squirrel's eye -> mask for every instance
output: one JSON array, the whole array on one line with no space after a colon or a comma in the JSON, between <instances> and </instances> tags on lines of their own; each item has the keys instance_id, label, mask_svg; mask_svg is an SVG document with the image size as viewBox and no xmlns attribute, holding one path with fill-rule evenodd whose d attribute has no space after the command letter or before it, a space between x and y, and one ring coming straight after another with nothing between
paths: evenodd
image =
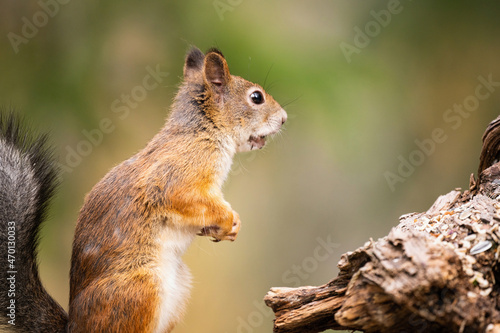
<instances>
[{"instance_id":1,"label":"squirrel's eye","mask_svg":"<svg viewBox=\"0 0 500 333\"><path fill-rule=\"evenodd\" d=\"M255 91L251 93L250 97L253 103L258 104L262 104L264 101L264 97L260 91Z\"/></svg>"}]
</instances>

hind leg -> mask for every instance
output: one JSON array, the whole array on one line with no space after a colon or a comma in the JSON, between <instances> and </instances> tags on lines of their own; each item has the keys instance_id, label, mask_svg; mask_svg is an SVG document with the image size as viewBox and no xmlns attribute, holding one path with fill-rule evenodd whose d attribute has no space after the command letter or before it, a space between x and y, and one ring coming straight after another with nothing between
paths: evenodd
<instances>
[{"instance_id":1,"label":"hind leg","mask_svg":"<svg viewBox=\"0 0 500 333\"><path fill-rule=\"evenodd\" d=\"M146 333L155 332L157 325L159 297L158 287L153 276L147 273L136 273L95 280L83 290L79 292L70 305L69 318L69 332L75 333L100 332L135 333L142 332Z\"/></svg>"}]
</instances>

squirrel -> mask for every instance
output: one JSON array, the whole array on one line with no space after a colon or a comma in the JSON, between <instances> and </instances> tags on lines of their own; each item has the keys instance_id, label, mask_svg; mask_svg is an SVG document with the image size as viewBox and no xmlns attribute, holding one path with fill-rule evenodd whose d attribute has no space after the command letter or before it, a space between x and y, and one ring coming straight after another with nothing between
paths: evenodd
<instances>
[{"instance_id":1,"label":"squirrel","mask_svg":"<svg viewBox=\"0 0 500 333\"><path fill-rule=\"evenodd\" d=\"M214 241L235 240L240 228L240 217L223 198L221 187L229 173L234 153L263 148L267 137L278 132L287 119L287 113L261 86L231 74L223 54L218 49L211 49L205 54L194 47L187 53L183 70L183 79L164 126L142 150L109 171L86 196L77 221L73 244L70 274L70 297L68 314L47 292L40 282L37 261L37 249L40 229L45 217L47 206L56 187L57 173L53 157L45 136L34 137L20 125L20 121L14 116L0 118L0 278L0 304L3 313L0 317L0 330L10 332L156 332L160 333L171 332L183 315L189 293L191 276L181 257L196 235L207 236Z\"/></svg>"}]
</instances>

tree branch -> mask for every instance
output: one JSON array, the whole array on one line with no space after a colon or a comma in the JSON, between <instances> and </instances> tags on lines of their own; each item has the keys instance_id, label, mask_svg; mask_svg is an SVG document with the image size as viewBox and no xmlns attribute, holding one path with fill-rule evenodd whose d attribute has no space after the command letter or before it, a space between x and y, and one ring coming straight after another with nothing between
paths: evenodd
<instances>
[{"instance_id":1,"label":"tree branch","mask_svg":"<svg viewBox=\"0 0 500 333\"><path fill-rule=\"evenodd\" d=\"M338 264L340 271L338 276L325 285L317 287L281 288L272 288L265 297L266 304L273 309L276 315L274 333L319 332L329 329L376 332L500 332L500 313L499 309L500 289L496 282L500 277L500 271L498 263L500 238L500 162L500 117L489 124L483 137L483 147L480 157L478 181L471 176L470 189L464 192L455 190L438 198L427 212L407 214L401 217L398 225L385 238L368 242L361 248L344 254Z\"/></svg>"}]
</instances>

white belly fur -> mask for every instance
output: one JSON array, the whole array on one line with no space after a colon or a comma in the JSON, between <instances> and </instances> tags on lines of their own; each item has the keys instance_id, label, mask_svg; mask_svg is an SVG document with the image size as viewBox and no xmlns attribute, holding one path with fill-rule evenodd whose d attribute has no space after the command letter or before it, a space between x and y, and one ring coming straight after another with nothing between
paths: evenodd
<instances>
[{"instance_id":1,"label":"white belly fur","mask_svg":"<svg viewBox=\"0 0 500 333\"><path fill-rule=\"evenodd\" d=\"M158 311L158 322L154 333L164 333L172 323L176 323L184 313L191 285L191 276L188 269L182 261L182 256L191 243L195 236L195 232L184 229L175 229L167 226L162 232L158 239L159 244L161 251L157 268L157 276L160 281L160 303Z\"/></svg>"}]
</instances>

